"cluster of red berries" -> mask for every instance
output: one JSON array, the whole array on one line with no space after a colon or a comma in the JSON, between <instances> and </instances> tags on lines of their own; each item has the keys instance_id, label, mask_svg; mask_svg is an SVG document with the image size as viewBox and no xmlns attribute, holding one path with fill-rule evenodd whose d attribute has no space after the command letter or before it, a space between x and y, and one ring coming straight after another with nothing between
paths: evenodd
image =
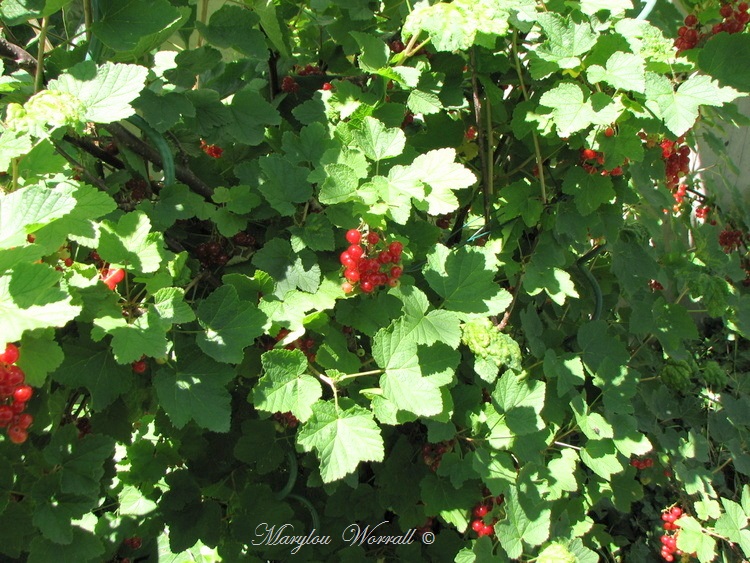
<instances>
[{"instance_id":1,"label":"cluster of red berries","mask_svg":"<svg viewBox=\"0 0 750 563\"><path fill-rule=\"evenodd\" d=\"M583 168L590 174L599 174L603 176L620 176L624 173L621 165L610 170L602 169L598 167L603 165L605 157L603 153L590 149L582 149L580 156Z\"/></svg>"},{"instance_id":2,"label":"cluster of red berries","mask_svg":"<svg viewBox=\"0 0 750 563\"><path fill-rule=\"evenodd\" d=\"M20 356L19 347L9 342L0 356L0 427L6 427L9 440L17 445L26 441L28 437L28 429L34 421L32 415L24 412L27 403L33 394L33 388L25 383L25 374L21 368L15 365Z\"/></svg>"},{"instance_id":3,"label":"cluster of red berries","mask_svg":"<svg viewBox=\"0 0 750 563\"><path fill-rule=\"evenodd\" d=\"M297 427L300 421L290 412L276 412L273 416L274 421L284 427L293 429Z\"/></svg>"},{"instance_id":4,"label":"cluster of red berries","mask_svg":"<svg viewBox=\"0 0 750 563\"><path fill-rule=\"evenodd\" d=\"M220 240L213 240L197 245L195 251L197 256L203 267L208 267L215 266L220 267L226 265L230 259L230 255L228 250L224 248L224 239Z\"/></svg>"},{"instance_id":5,"label":"cluster of red berries","mask_svg":"<svg viewBox=\"0 0 750 563\"><path fill-rule=\"evenodd\" d=\"M289 93L295 93L299 91L300 87L293 77L289 76L285 76L282 80L281 88L282 92Z\"/></svg>"},{"instance_id":6,"label":"cluster of red berries","mask_svg":"<svg viewBox=\"0 0 750 563\"><path fill-rule=\"evenodd\" d=\"M207 144L202 138L200 142L200 147L202 151L210 157L217 159L221 157L223 153L223 149L215 144Z\"/></svg>"},{"instance_id":7,"label":"cluster of red berries","mask_svg":"<svg viewBox=\"0 0 750 563\"><path fill-rule=\"evenodd\" d=\"M136 550L140 549L142 545L142 539L138 536L132 536L134 537L127 538L123 541L123 545L131 549Z\"/></svg>"},{"instance_id":8,"label":"cluster of red berries","mask_svg":"<svg viewBox=\"0 0 750 563\"><path fill-rule=\"evenodd\" d=\"M733 251L738 249L742 243L743 239L743 233L739 230L731 230L726 228L719 233L719 243L722 247L725 253L730 253Z\"/></svg>"},{"instance_id":9,"label":"cluster of red berries","mask_svg":"<svg viewBox=\"0 0 750 563\"><path fill-rule=\"evenodd\" d=\"M357 229L350 229L346 234L346 239L350 246L340 256L340 261L344 268L343 274L345 279L341 286L345 293L351 293L357 283L363 293L371 293L378 287L386 286L395 287L399 285L399 279L403 272L401 261L403 246L402 242L394 241L386 245L378 233L371 231L363 238L362 232Z\"/></svg>"},{"instance_id":10,"label":"cluster of red berries","mask_svg":"<svg viewBox=\"0 0 750 563\"><path fill-rule=\"evenodd\" d=\"M448 452L452 451L454 445L452 441L445 441L437 443L425 443L422 448L422 457L425 464L429 467L431 471L436 472L440 465L443 455Z\"/></svg>"},{"instance_id":11,"label":"cluster of red berries","mask_svg":"<svg viewBox=\"0 0 750 563\"><path fill-rule=\"evenodd\" d=\"M252 247L256 245L256 240L254 236L250 234L245 231L241 231L232 236L232 242L238 246L247 247Z\"/></svg>"},{"instance_id":12,"label":"cluster of red berries","mask_svg":"<svg viewBox=\"0 0 750 563\"><path fill-rule=\"evenodd\" d=\"M305 67L297 66L295 68L296 73L300 76L317 75L324 75L325 71L318 65L307 64Z\"/></svg>"},{"instance_id":13,"label":"cluster of red berries","mask_svg":"<svg viewBox=\"0 0 750 563\"><path fill-rule=\"evenodd\" d=\"M694 14L690 14L685 18L683 26L678 29L678 38L675 40L674 45L678 53L694 48L704 39L713 35L724 32L731 34L739 33L743 31L750 20L750 15L748 12L749 6L747 2L741 2L735 5L732 3L727 3L723 4L720 10L720 14L723 19L720 23L714 24L708 32L702 32L698 17Z\"/></svg>"},{"instance_id":14,"label":"cluster of red berries","mask_svg":"<svg viewBox=\"0 0 750 563\"><path fill-rule=\"evenodd\" d=\"M681 177L686 176L690 171L690 156L691 150L689 146L684 143L684 137L681 137L674 141L667 139L662 140L660 144L662 159L665 161L667 186L673 191L679 186Z\"/></svg>"},{"instance_id":15,"label":"cluster of red berries","mask_svg":"<svg viewBox=\"0 0 750 563\"><path fill-rule=\"evenodd\" d=\"M472 511L473 519L471 523L472 530L477 533L478 537L491 536L495 534L494 525L499 519L492 514L495 507L501 506L504 502L504 495L492 496L489 490L485 488L483 491L485 499L474 507ZM486 522L487 517L490 517L490 523Z\"/></svg>"},{"instance_id":16,"label":"cluster of red berries","mask_svg":"<svg viewBox=\"0 0 750 563\"><path fill-rule=\"evenodd\" d=\"M652 467L654 463L652 458L635 458L630 461L630 465L634 467L639 470L641 470Z\"/></svg>"},{"instance_id":17,"label":"cluster of red berries","mask_svg":"<svg viewBox=\"0 0 750 563\"><path fill-rule=\"evenodd\" d=\"M708 216L711 210L710 206L702 205L704 206L700 206L695 209L695 214L696 218L702 221L704 221Z\"/></svg>"},{"instance_id":18,"label":"cluster of red berries","mask_svg":"<svg viewBox=\"0 0 750 563\"><path fill-rule=\"evenodd\" d=\"M316 358L316 355L313 350L316 344L315 340L311 338L304 338L300 337L294 341L284 346L284 349L291 350L298 349L304 353L310 363L314 362ZM287 329L283 327L273 339L267 339L263 347L267 350L274 349L276 343L284 339L291 332Z\"/></svg>"},{"instance_id":19,"label":"cluster of red berries","mask_svg":"<svg viewBox=\"0 0 750 563\"><path fill-rule=\"evenodd\" d=\"M661 554L662 558L668 562L674 561L674 555L682 555L681 551L677 549L677 532L673 535L665 534L660 537L661 545L662 543ZM683 514L682 510L679 506L675 506L670 509L664 511L661 516L663 522L662 526L665 531L676 531L679 527L677 521Z\"/></svg>"}]
</instances>

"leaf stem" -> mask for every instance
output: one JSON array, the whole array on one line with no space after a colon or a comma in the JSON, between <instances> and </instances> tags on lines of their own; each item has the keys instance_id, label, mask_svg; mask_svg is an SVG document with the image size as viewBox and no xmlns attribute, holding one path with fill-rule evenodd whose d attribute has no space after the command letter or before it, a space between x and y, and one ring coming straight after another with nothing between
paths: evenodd
<instances>
[{"instance_id":1,"label":"leaf stem","mask_svg":"<svg viewBox=\"0 0 750 563\"><path fill-rule=\"evenodd\" d=\"M542 200L545 205L547 201L546 189L546 185L544 176L543 163L539 141L536 131L532 127L532 137L537 165L538 176L540 183ZM519 79L519 82L523 95L525 101L529 101L530 97L524 80L517 45L517 39L518 31L514 30L512 42L512 47L514 58L516 71Z\"/></svg>"},{"instance_id":2,"label":"leaf stem","mask_svg":"<svg viewBox=\"0 0 750 563\"><path fill-rule=\"evenodd\" d=\"M384 373L384 369L376 369L374 370L366 371L350 374L345 375L337 379L341 381L358 377L372 375L378 375Z\"/></svg>"}]
</instances>

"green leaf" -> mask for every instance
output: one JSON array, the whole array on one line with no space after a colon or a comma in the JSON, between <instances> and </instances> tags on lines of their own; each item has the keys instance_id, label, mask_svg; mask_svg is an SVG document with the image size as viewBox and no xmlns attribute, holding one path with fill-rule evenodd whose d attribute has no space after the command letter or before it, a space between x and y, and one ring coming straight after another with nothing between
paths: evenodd
<instances>
[{"instance_id":1,"label":"green leaf","mask_svg":"<svg viewBox=\"0 0 750 563\"><path fill-rule=\"evenodd\" d=\"M240 6L225 4L211 15L208 25L198 23L197 27L209 43L221 48L231 47L252 59L262 60L267 57L268 49L263 33L255 27L259 20L258 16L251 11Z\"/></svg>"},{"instance_id":2,"label":"green leaf","mask_svg":"<svg viewBox=\"0 0 750 563\"><path fill-rule=\"evenodd\" d=\"M567 69L574 69L581 64L581 56L589 52L596 43L598 35L588 22L582 23L577 23L554 12L548 11L538 16L538 21L547 36L547 41L536 50L536 54L544 60L555 64L558 68Z\"/></svg>"},{"instance_id":3,"label":"green leaf","mask_svg":"<svg viewBox=\"0 0 750 563\"><path fill-rule=\"evenodd\" d=\"M354 139L358 145L369 159L378 162L381 160L395 157L401 155L404 149L406 139L403 130L397 127L388 128L380 121L372 117L365 117L360 128L354 131Z\"/></svg>"},{"instance_id":4,"label":"green leaf","mask_svg":"<svg viewBox=\"0 0 750 563\"><path fill-rule=\"evenodd\" d=\"M575 196L575 203L577 208L581 215L586 216L594 212L602 205L610 202L614 200L616 195L613 186L612 178L596 174L591 174L580 167L575 167L566 174L562 185L562 189L564 193Z\"/></svg>"},{"instance_id":5,"label":"green leaf","mask_svg":"<svg viewBox=\"0 0 750 563\"><path fill-rule=\"evenodd\" d=\"M693 125L698 116L700 105L707 105L719 107L728 102L745 95L730 87L720 87L716 81L705 75L693 75L685 81L675 90L668 78L649 72L646 75L646 88L647 106L658 115L662 116L667 127L674 135L680 136L687 132Z\"/></svg>"},{"instance_id":6,"label":"green leaf","mask_svg":"<svg viewBox=\"0 0 750 563\"><path fill-rule=\"evenodd\" d=\"M100 561L105 552L104 546L101 539L92 533L74 525L73 530L72 541L65 546L42 537L35 537L31 542L29 549L28 563L46 563L53 560L85 562L93 562Z\"/></svg>"},{"instance_id":7,"label":"green leaf","mask_svg":"<svg viewBox=\"0 0 750 563\"><path fill-rule=\"evenodd\" d=\"M581 460L598 475L604 479L609 481L612 475L619 473L626 468L618 456L614 443L611 439L593 440L589 439L584 449L580 451Z\"/></svg>"},{"instance_id":8,"label":"green leaf","mask_svg":"<svg viewBox=\"0 0 750 563\"><path fill-rule=\"evenodd\" d=\"M706 563L715 559L716 540L703 531L702 524L692 517L683 515L677 522L680 532L677 536L677 548L686 553L696 553L701 563Z\"/></svg>"},{"instance_id":9,"label":"green leaf","mask_svg":"<svg viewBox=\"0 0 750 563\"><path fill-rule=\"evenodd\" d=\"M58 285L60 275L47 265L20 263L10 272L0 276L0 342L14 342L20 340L24 331L50 327L62 327L77 316L81 312L82 306L72 304L72 297L61 290Z\"/></svg>"},{"instance_id":10,"label":"green leaf","mask_svg":"<svg viewBox=\"0 0 750 563\"><path fill-rule=\"evenodd\" d=\"M410 286L402 286L393 294L403 302L403 311L404 315L398 322L403 324L406 337L418 344L430 345L440 341L454 348L458 348L461 338L460 319L450 311L434 310L428 313L429 303L426 295L416 287Z\"/></svg>"},{"instance_id":11,"label":"green leaf","mask_svg":"<svg viewBox=\"0 0 750 563\"><path fill-rule=\"evenodd\" d=\"M558 358L553 350L547 350L544 359L544 373L557 378L557 389L558 397L564 396L567 392L576 387L579 387L585 384L585 377L584 368L580 358L571 354L567 354Z\"/></svg>"},{"instance_id":12,"label":"green leaf","mask_svg":"<svg viewBox=\"0 0 750 563\"><path fill-rule=\"evenodd\" d=\"M348 400L342 399L339 407L330 402L317 402L312 406L313 414L309 421L302 425L298 433L297 442L306 451L316 451L320 461L320 473L324 484L338 480L355 471L359 463L365 461L382 461L384 456L384 446L380 431L374 420L371 412L352 403Z\"/></svg>"},{"instance_id":13,"label":"green leaf","mask_svg":"<svg viewBox=\"0 0 750 563\"><path fill-rule=\"evenodd\" d=\"M43 453L45 459L50 465L57 466L60 473L60 489L62 493L88 496L96 498L99 492L101 480L105 471L104 462L114 454L115 442L113 438L100 434L91 434L78 438L78 431L73 424L59 429L53 434L50 443L44 448Z\"/></svg>"},{"instance_id":14,"label":"green leaf","mask_svg":"<svg viewBox=\"0 0 750 563\"><path fill-rule=\"evenodd\" d=\"M516 435L526 435L545 428L545 423L541 416L541 412L544 406L546 385L542 382L526 379L510 371L506 371L498 381L492 395L498 406L505 415L505 424Z\"/></svg>"},{"instance_id":15,"label":"green leaf","mask_svg":"<svg viewBox=\"0 0 750 563\"><path fill-rule=\"evenodd\" d=\"M621 104L615 102L605 94L595 94L588 99L579 83L563 82L552 89L545 92L540 99L541 106L552 108L552 115L559 137L566 138L577 132L585 129L594 124L607 124L615 122L624 109Z\"/></svg>"},{"instance_id":16,"label":"green leaf","mask_svg":"<svg viewBox=\"0 0 750 563\"><path fill-rule=\"evenodd\" d=\"M455 148L444 148L430 151L417 157L408 168L408 176L420 181L428 187L425 198L428 204L428 214L437 215L453 212L458 208L458 202L453 191L467 188L474 184L477 180L476 176L465 166L455 162L456 156ZM402 181L407 178L402 177Z\"/></svg>"},{"instance_id":17,"label":"green leaf","mask_svg":"<svg viewBox=\"0 0 750 563\"><path fill-rule=\"evenodd\" d=\"M307 180L308 170L297 166L291 166L283 157L273 154L261 158L259 162L263 175L261 179L260 190L262 194L273 208L283 216L292 216L295 212L295 204L305 203L312 195L312 187Z\"/></svg>"},{"instance_id":18,"label":"green leaf","mask_svg":"<svg viewBox=\"0 0 750 563\"><path fill-rule=\"evenodd\" d=\"M676 359L686 359L687 355L684 346L683 340L695 340L699 336L695 322L686 309L682 305L668 303L660 297L654 305L652 310L654 319L655 335L668 355Z\"/></svg>"},{"instance_id":19,"label":"green leaf","mask_svg":"<svg viewBox=\"0 0 750 563\"><path fill-rule=\"evenodd\" d=\"M177 123L183 115L190 117L195 117L195 108L183 93L167 92L159 95L148 89L144 89L133 103L134 107L139 110L143 117L151 127L161 133L166 131ZM164 194L163 190L160 195Z\"/></svg>"},{"instance_id":20,"label":"green leaf","mask_svg":"<svg viewBox=\"0 0 750 563\"><path fill-rule=\"evenodd\" d=\"M21 342L21 354L17 364L26 373L26 382L35 387L42 387L46 379L46 375L54 371L62 364L64 357L63 351L55 340L55 335L53 329L47 329L25 334Z\"/></svg>"},{"instance_id":21,"label":"green leaf","mask_svg":"<svg viewBox=\"0 0 750 563\"><path fill-rule=\"evenodd\" d=\"M63 349L65 354L64 360L60 366L52 375L53 379L72 388L85 388L90 394L89 406L94 412L100 412L108 407L120 396L128 392L133 388L134 376L130 366L116 363L108 348L97 348L85 347L74 344L66 344ZM138 359L143 352L139 352Z\"/></svg>"},{"instance_id":22,"label":"green leaf","mask_svg":"<svg viewBox=\"0 0 750 563\"><path fill-rule=\"evenodd\" d=\"M312 406L322 395L322 389L318 380L305 373L308 367L306 358L300 350L286 350L280 349L267 351L261 357L264 374L253 389L252 396L255 407L260 410L273 413L278 412L290 412L298 419L304 423L313 415Z\"/></svg>"},{"instance_id":23,"label":"green leaf","mask_svg":"<svg viewBox=\"0 0 750 563\"><path fill-rule=\"evenodd\" d=\"M634 54L617 51L610 56L606 63L605 67L598 65L592 65L587 70L587 75L590 82L594 83L605 82L614 88L619 90L630 91L641 93L645 93L645 66L642 58Z\"/></svg>"},{"instance_id":24,"label":"green leaf","mask_svg":"<svg viewBox=\"0 0 750 563\"><path fill-rule=\"evenodd\" d=\"M234 377L234 371L231 367L217 363L194 348L188 346L185 352L178 348L177 363L172 367L163 366L154 374L154 386L161 406L177 428L182 428L191 420L201 427L214 432L227 432L230 426L231 406L231 396L225 385Z\"/></svg>"},{"instance_id":25,"label":"green leaf","mask_svg":"<svg viewBox=\"0 0 750 563\"><path fill-rule=\"evenodd\" d=\"M106 333L112 335L111 345L114 356L118 363L124 364L131 363L138 360L144 355L156 358L162 358L166 356L168 348L166 333L170 326L165 326L153 311L149 311L144 315L140 316L130 323L125 318L119 317L103 316L94 320L92 332L92 338L96 341L101 340Z\"/></svg>"},{"instance_id":26,"label":"green leaf","mask_svg":"<svg viewBox=\"0 0 750 563\"><path fill-rule=\"evenodd\" d=\"M729 539L731 542L738 543L743 551L746 553L750 552L750 530L747 529L748 523L748 516L744 511L741 505L735 502L725 498L720 498L725 512L714 524L714 532Z\"/></svg>"},{"instance_id":27,"label":"green leaf","mask_svg":"<svg viewBox=\"0 0 750 563\"><path fill-rule=\"evenodd\" d=\"M428 256L425 271L425 278L432 289L444 300L441 308L457 313L460 318L495 315L502 313L511 301L510 295L495 283L494 258L485 249L467 246L450 249L439 243Z\"/></svg>"},{"instance_id":28,"label":"green leaf","mask_svg":"<svg viewBox=\"0 0 750 563\"><path fill-rule=\"evenodd\" d=\"M105 0L99 2L99 15L91 26L91 31L102 43L116 52L114 61L135 61L142 55L159 46L174 33L188 20L190 13L189 9L173 7L167 0L142 0ZM147 12L148 18L143 17Z\"/></svg>"},{"instance_id":29,"label":"green leaf","mask_svg":"<svg viewBox=\"0 0 750 563\"><path fill-rule=\"evenodd\" d=\"M78 64L56 79L49 82L48 89L69 93L74 96L83 104L85 120L100 123L110 123L127 118L135 112L130 103L136 99L143 88L148 71L145 67L135 65L106 63L98 66L90 60Z\"/></svg>"},{"instance_id":30,"label":"green leaf","mask_svg":"<svg viewBox=\"0 0 750 563\"><path fill-rule=\"evenodd\" d=\"M108 220L102 221L100 240L98 251L102 259L107 262L127 266L127 270L139 273L151 273L157 271L165 258L162 233L151 231L151 222L147 215L140 211L135 211L122 216L117 223Z\"/></svg>"},{"instance_id":31,"label":"green leaf","mask_svg":"<svg viewBox=\"0 0 750 563\"><path fill-rule=\"evenodd\" d=\"M402 34L405 40L410 37L426 31L431 41L437 51L452 51L468 49L473 43L476 30L476 26L471 25L471 19L462 6L445 3L438 3L431 6L427 0L422 0L416 4L405 20L402 30Z\"/></svg>"},{"instance_id":32,"label":"green leaf","mask_svg":"<svg viewBox=\"0 0 750 563\"><path fill-rule=\"evenodd\" d=\"M333 163L324 166L326 177L321 187L319 198L321 203L328 205L356 200L359 186L359 177L355 170L344 164Z\"/></svg>"},{"instance_id":33,"label":"green leaf","mask_svg":"<svg viewBox=\"0 0 750 563\"><path fill-rule=\"evenodd\" d=\"M376 72L387 65L388 59L388 48L383 40L372 35L355 31L349 33L355 40L362 51L357 60L359 67L365 72Z\"/></svg>"},{"instance_id":34,"label":"green leaf","mask_svg":"<svg viewBox=\"0 0 750 563\"><path fill-rule=\"evenodd\" d=\"M499 542L510 558L515 559L520 558L523 552L523 544L534 546L542 545L549 537L551 522L551 512L549 508L535 507L535 510L529 510L523 506L519 499L521 493L512 487L505 495L504 507L506 511L507 517L496 525L495 529Z\"/></svg>"},{"instance_id":35,"label":"green leaf","mask_svg":"<svg viewBox=\"0 0 750 563\"><path fill-rule=\"evenodd\" d=\"M4 0L0 6L0 15L6 25L13 26L23 23L31 19L45 17L53 14L61 9L71 2L71 0Z\"/></svg>"},{"instance_id":36,"label":"green leaf","mask_svg":"<svg viewBox=\"0 0 750 563\"><path fill-rule=\"evenodd\" d=\"M280 125L281 117L277 109L264 99L260 94L250 89L245 89L235 94L229 107L233 118L232 122L226 127L226 131L241 143L252 146L260 145L265 139L266 127Z\"/></svg>"},{"instance_id":37,"label":"green leaf","mask_svg":"<svg viewBox=\"0 0 750 563\"><path fill-rule=\"evenodd\" d=\"M266 319L264 314L260 311L250 302L240 300L236 289L229 285L224 285L216 290L198 305L197 312L198 319L205 332L199 334L196 341L201 350L219 362L238 363L242 361L244 348L253 343L254 339L262 334Z\"/></svg>"},{"instance_id":38,"label":"green leaf","mask_svg":"<svg viewBox=\"0 0 750 563\"><path fill-rule=\"evenodd\" d=\"M633 9L633 4L631 0L582 0L581 3L580 9L584 14L593 15L603 10L607 11L613 16L622 15L625 11Z\"/></svg>"},{"instance_id":39,"label":"green leaf","mask_svg":"<svg viewBox=\"0 0 750 563\"><path fill-rule=\"evenodd\" d=\"M172 324L180 324L190 322L196 319L195 314L190 306L185 301L185 291L180 288L171 287L167 288L163 288L155 292L153 296L154 302L154 308L162 322L165 329L170 329Z\"/></svg>"},{"instance_id":40,"label":"green leaf","mask_svg":"<svg viewBox=\"0 0 750 563\"><path fill-rule=\"evenodd\" d=\"M743 92L750 92L750 77L747 73L738 71L735 61L740 60L747 60L750 55L750 36L741 33L737 34L719 33L711 37L699 52L698 59L698 65L705 73L716 79L723 85L735 88Z\"/></svg>"},{"instance_id":41,"label":"green leaf","mask_svg":"<svg viewBox=\"0 0 750 563\"><path fill-rule=\"evenodd\" d=\"M139 517L145 516L157 509L157 504L151 500L145 497L143 493L135 486L127 485L123 487L118 496L119 506L118 511L120 515L125 516L129 515Z\"/></svg>"},{"instance_id":42,"label":"green leaf","mask_svg":"<svg viewBox=\"0 0 750 563\"><path fill-rule=\"evenodd\" d=\"M422 376L415 337L403 323L398 323L387 329L383 329L376 334L373 343L373 357L379 366L386 371L380 380L384 397L394 403L398 409L422 416L435 416L443 410L442 394L438 386L428 379Z\"/></svg>"},{"instance_id":43,"label":"green leaf","mask_svg":"<svg viewBox=\"0 0 750 563\"><path fill-rule=\"evenodd\" d=\"M0 248L4 249L22 245L26 242L27 235L71 212L76 207L75 187L69 184L61 184L52 189L45 186L34 185L17 190L0 198Z\"/></svg>"}]
</instances>

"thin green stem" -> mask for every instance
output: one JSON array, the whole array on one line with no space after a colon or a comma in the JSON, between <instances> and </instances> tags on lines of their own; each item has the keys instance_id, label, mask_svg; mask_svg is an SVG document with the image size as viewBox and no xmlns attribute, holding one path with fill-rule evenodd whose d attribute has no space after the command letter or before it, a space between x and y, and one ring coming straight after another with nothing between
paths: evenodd
<instances>
[{"instance_id":1,"label":"thin green stem","mask_svg":"<svg viewBox=\"0 0 750 563\"><path fill-rule=\"evenodd\" d=\"M532 137L537 165L538 177L540 181L541 192L543 203L547 203L546 186L544 175L542 155L538 137L535 130L532 127ZM529 101L529 94L523 76L520 59L517 46L517 30L514 30L512 45L516 71L519 79L519 83L525 100Z\"/></svg>"},{"instance_id":2,"label":"thin green stem","mask_svg":"<svg viewBox=\"0 0 750 563\"><path fill-rule=\"evenodd\" d=\"M91 28L93 20L92 11L91 0L84 0L83 3L85 32L87 41L90 42L91 40Z\"/></svg>"},{"instance_id":3,"label":"thin green stem","mask_svg":"<svg viewBox=\"0 0 750 563\"><path fill-rule=\"evenodd\" d=\"M342 381L348 379L352 379L357 377L373 375L378 375L384 373L384 369L378 369L374 370L367 371L344 375L337 380Z\"/></svg>"},{"instance_id":4,"label":"thin green stem","mask_svg":"<svg viewBox=\"0 0 750 563\"><path fill-rule=\"evenodd\" d=\"M42 89L44 73L43 73L45 48L47 39L47 34L49 21L49 17L43 17L38 39L38 45L37 64L35 76L34 91L38 92Z\"/></svg>"}]
</instances>

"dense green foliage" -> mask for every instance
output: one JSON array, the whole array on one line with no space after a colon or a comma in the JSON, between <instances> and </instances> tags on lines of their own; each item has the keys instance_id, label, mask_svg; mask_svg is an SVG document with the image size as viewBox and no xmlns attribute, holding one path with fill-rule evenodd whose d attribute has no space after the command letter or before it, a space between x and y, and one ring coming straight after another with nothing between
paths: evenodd
<instances>
[{"instance_id":1,"label":"dense green foliage","mask_svg":"<svg viewBox=\"0 0 750 563\"><path fill-rule=\"evenodd\" d=\"M0 552L8 559L46 561L384 560L585 562L689 559L733 561L750 556L750 392L748 210L720 207L721 175L696 168L696 142L722 146L715 124L745 124L732 102L750 92L750 74L730 62L750 49L745 4L702 3L686 22L670 4L640 17L630 0L472 0L436 1L296 0L5 0L0 7L3 59L0 149L0 345L10 344L0 362Z\"/></svg>"}]
</instances>

